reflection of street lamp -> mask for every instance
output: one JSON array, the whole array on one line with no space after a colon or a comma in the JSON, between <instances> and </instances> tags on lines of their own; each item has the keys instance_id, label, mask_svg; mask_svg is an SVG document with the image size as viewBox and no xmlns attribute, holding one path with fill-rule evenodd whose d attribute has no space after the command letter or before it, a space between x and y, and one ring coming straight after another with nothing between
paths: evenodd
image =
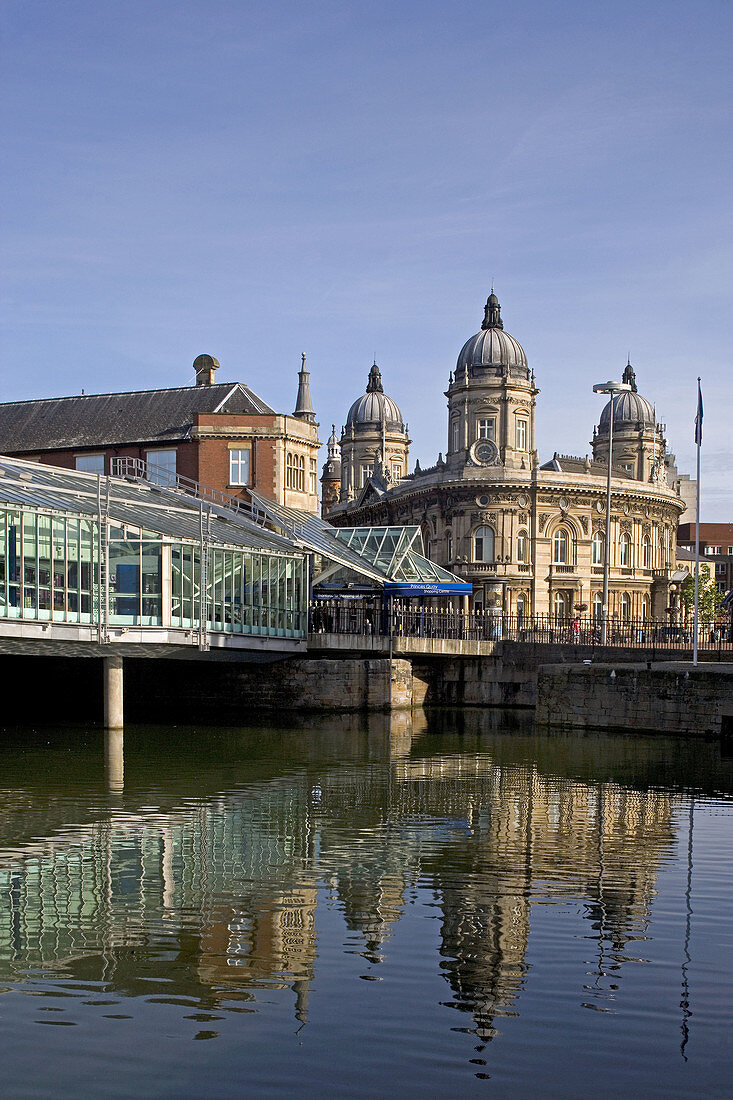
<instances>
[{"instance_id":1,"label":"reflection of street lamp","mask_svg":"<svg viewBox=\"0 0 733 1100\"><path fill-rule=\"evenodd\" d=\"M608 607L609 600L610 526L611 498L611 480L612 462L613 428L616 394L621 392L630 391L632 387L629 383L608 381L593 386L593 393L603 393L611 395L610 407L609 430L608 466L607 477L606 523L605 536L603 592L602 609L602 623L601 644L605 645L607 641Z\"/></svg>"}]
</instances>

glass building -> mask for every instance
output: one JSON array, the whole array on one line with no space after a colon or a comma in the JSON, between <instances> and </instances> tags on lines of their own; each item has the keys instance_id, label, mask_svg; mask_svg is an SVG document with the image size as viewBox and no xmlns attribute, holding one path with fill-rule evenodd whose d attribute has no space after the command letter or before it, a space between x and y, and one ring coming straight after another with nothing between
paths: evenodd
<instances>
[{"instance_id":1,"label":"glass building","mask_svg":"<svg viewBox=\"0 0 733 1100\"><path fill-rule=\"evenodd\" d=\"M134 639L208 644L247 635L296 640L306 638L309 586L307 554L287 539L265 529L239 508L236 512L175 489L76 471L68 471L14 459L0 458L0 622L22 621L92 628L102 641L138 628L149 632ZM88 630L76 637L91 637Z\"/></svg>"}]
</instances>

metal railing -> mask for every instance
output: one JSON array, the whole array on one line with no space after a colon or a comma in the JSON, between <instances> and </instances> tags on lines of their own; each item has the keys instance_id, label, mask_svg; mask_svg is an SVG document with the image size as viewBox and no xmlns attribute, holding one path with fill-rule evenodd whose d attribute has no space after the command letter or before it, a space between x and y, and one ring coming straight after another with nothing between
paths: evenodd
<instances>
[{"instance_id":1,"label":"metal railing","mask_svg":"<svg viewBox=\"0 0 733 1100\"><path fill-rule=\"evenodd\" d=\"M502 640L541 644L571 644L581 646L601 646L601 623L591 618L560 621L551 615L513 616L490 611L468 612L427 608L407 608L395 607L391 610L348 603L315 601L310 607L310 633L349 635L366 638L373 636L389 638L410 637L480 641ZM608 624L607 645L666 651L689 650L692 646L692 624L675 625L649 620L611 620ZM700 624L698 643L700 649L728 655L733 655L733 629L729 621Z\"/></svg>"},{"instance_id":2,"label":"metal railing","mask_svg":"<svg viewBox=\"0 0 733 1100\"><path fill-rule=\"evenodd\" d=\"M244 516L250 520L263 525L264 520L249 503L172 471L165 467L138 458L124 457L111 459L110 468L111 476L146 482L157 487L181 491L198 499Z\"/></svg>"}]
</instances>

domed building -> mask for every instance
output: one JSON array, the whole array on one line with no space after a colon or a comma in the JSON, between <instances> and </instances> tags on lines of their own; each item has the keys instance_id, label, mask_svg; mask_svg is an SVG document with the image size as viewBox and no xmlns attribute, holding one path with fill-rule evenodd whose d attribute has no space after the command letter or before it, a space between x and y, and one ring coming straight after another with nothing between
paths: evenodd
<instances>
[{"instance_id":1,"label":"domed building","mask_svg":"<svg viewBox=\"0 0 733 1100\"><path fill-rule=\"evenodd\" d=\"M541 466L535 442L535 406L539 391L522 345L504 329L499 301L491 289L480 330L463 344L445 392L448 402L448 448L433 467L406 475L410 439L399 409L383 392L379 369L373 365L366 393L351 406L341 438L341 488L338 502L327 505L324 491L324 513L335 526L421 524L427 556L473 584L472 610L499 609L517 617L546 614L561 622L578 612L601 619L605 548L606 498L611 401L604 408L592 437L592 456L575 457L558 454ZM675 562L675 533L684 502L667 481L668 457L663 427L657 423L654 406L638 392L634 369L628 362L622 378L631 388L614 398L609 617L616 620L664 619Z\"/></svg>"},{"instance_id":2,"label":"domed building","mask_svg":"<svg viewBox=\"0 0 733 1100\"><path fill-rule=\"evenodd\" d=\"M398 483L406 474L410 440L400 410L395 402L384 393L379 366L374 362L370 370L365 393L354 402L349 410L340 443L341 467L341 483L340 500L345 503L355 500L371 479L375 477L374 485L387 486ZM326 492L323 496L324 516L326 511Z\"/></svg>"}]
</instances>

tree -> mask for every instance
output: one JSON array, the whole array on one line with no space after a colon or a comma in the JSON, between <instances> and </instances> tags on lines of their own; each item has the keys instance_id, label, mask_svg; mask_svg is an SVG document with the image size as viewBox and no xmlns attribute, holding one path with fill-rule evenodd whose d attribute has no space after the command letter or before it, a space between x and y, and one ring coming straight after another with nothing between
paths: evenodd
<instances>
[{"instance_id":1,"label":"tree","mask_svg":"<svg viewBox=\"0 0 733 1100\"><path fill-rule=\"evenodd\" d=\"M700 621L709 623L714 621L718 618L723 600L723 596L718 590L715 580L711 577L710 566L706 564L700 564L699 571L699 590L698 595L699 617ZM680 596L686 620L691 619L694 613L694 590L695 584L694 573L689 573L681 585Z\"/></svg>"}]
</instances>

